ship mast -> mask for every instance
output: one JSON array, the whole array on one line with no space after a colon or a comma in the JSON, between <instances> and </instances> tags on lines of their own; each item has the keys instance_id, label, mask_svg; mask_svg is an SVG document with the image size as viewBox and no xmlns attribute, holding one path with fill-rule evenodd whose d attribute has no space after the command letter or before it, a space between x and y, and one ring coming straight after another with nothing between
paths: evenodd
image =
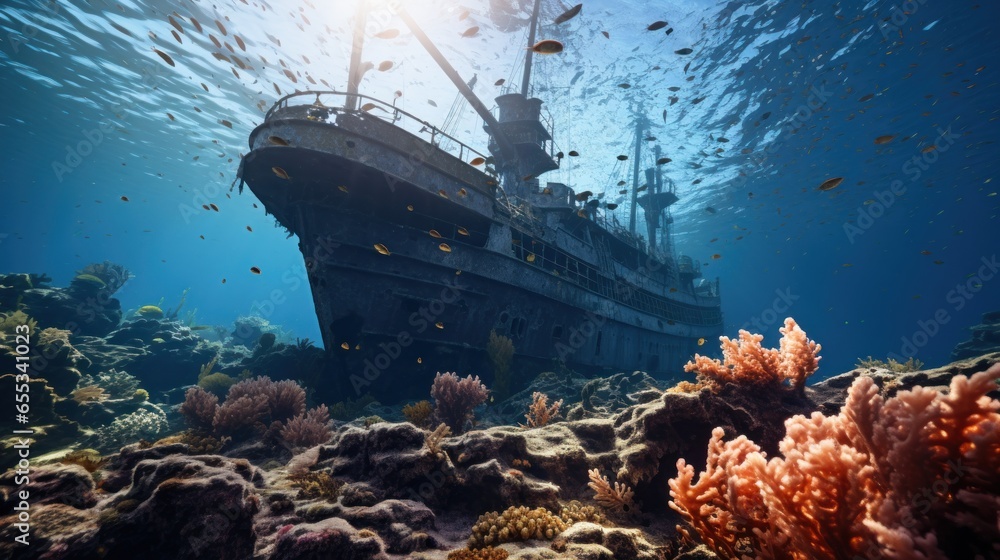
<instances>
[{"instance_id":1,"label":"ship mast","mask_svg":"<svg viewBox=\"0 0 1000 560\"><path fill-rule=\"evenodd\" d=\"M410 29L418 40L483 120L496 141L498 145L501 157L497 167L504 167L508 164L517 160L518 154L514 146L503 131L498 121L437 48L404 7L400 5L397 9L397 13Z\"/></svg>"},{"instance_id":2,"label":"ship mast","mask_svg":"<svg viewBox=\"0 0 1000 560\"><path fill-rule=\"evenodd\" d=\"M530 82L530 78L534 52L532 48L536 41L536 35L537 25L540 9L541 0L535 0L531 17L528 40L528 47L526 52L523 76L522 81L521 94L527 98Z\"/></svg>"},{"instance_id":3,"label":"ship mast","mask_svg":"<svg viewBox=\"0 0 1000 560\"><path fill-rule=\"evenodd\" d=\"M633 161L633 187L631 195L630 214L629 228L630 234L634 237L636 233L636 223L638 200L639 176L640 168L641 146L642 136L645 123L645 119L641 107L637 114L635 134L635 147Z\"/></svg>"},{"instance_id":4,"label":"ship mast","mask_svg":"<svg viewBox=\"0 0 1000 560\"><path fill-rule=\"evenodd\" d=\"M361 63L361 58L364 40L364 34L367 17L367 0L361 0L358 5L355 21L352 43L352 49L349 70L347 94L344 107L346 111L355 111L358 105L358 97L359 85L362 78Z\"/></svg>"}]
</instances>

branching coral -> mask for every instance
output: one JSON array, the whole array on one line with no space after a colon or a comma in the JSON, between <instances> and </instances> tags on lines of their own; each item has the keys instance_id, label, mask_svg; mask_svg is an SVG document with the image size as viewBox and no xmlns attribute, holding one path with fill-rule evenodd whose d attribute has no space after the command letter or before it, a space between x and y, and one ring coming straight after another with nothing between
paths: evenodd
<instances>
[{"instance_id":1,"label":"branching coral","mask_svg":"<svg viewBox=\"0 0 1000 560\"><path fill-rule=\"evenodd\" d=\"M154 407L140 409L133 413L116 418L110 425L99 428L96 433L100 449L117 451L124 445L142 440L154 441L169 428L166 414L161 410Z\"/></svg>"},{"instance_id":2,"label":"branching coral","mask_svg":"<svg viewBox=\"0 0 1000 560\"><path fill-rule=\"evenodd\" d=\"M429 427L431 418L433 413L433 407L428 400L422 400L412 404L405 405L402 410L404 417L410 422L416 426L421 428L425 428Z\"/></svg>"},{"instance_id":3,"label":"branching coral","mask_svg":"<svg viewBox=\"0 0 1000 560\"><path fill-rule=\"evenodd\" d=\"M779 445L782 456L767 460L757 445L742 436L723 443L723 429L715 429L709 445L707 466L695 484L693 467L679 459L677 477L669 481L673 507L707 546L723 558L815 560L849 558L928 559L987 557L1000 554L1000 428L1000 402L985 395L997 388L1000 364L971 377L954 376L948 395L918 387L885 401L871 377L856 380L838 417L826 417L817 412L810 417L796 416L786 421L786 436ZM687 528L678 529L691 537Z\"/></svg>"},{"instance_id":4,"label":"branching coral","mask_svg":"<svg viewBox=\"0 0 1000 560\"><path fill-rule=\"evenodd\" d=\"M89 385L99 386L107 392L109 397L115 399L132 399L139 387L139 381L135 376L123 371L119 372L113 368L106 372L99 373L95 376L84 375L79 383L82 388Z\"/></svg>"},{"instance_id":5,"label":"branching coral","mask_svg":"<svg viewBox=\"0 0 1000 560\"><path fill-rule=\"evenodd\" d=\"M284 421L305 413L305 390L294 381L288 380L275 382L267 377L257 377L257 378L240 381L231 387L227 396L227 401L247 396L264 396L267 400L268 416L270 421Z\"/></svg>"},{"instance_id":6,"label":"branching coral","mask_svg":"<svg viewBox=\"0 0 1000 560\"><path fill-rule=\"evenodd\" d=\"M720 385L726 383L779 384L787 381L795 391L800 392L804 389L806 378L818 369L820 345L808 339L805 333L792 318L786 318L783 327L779 329L782 335L779 349L765 349L761 345L764 336L741 330L737 341L726 337L720 337L723 354L723 362L696 354L693 360L684 366L685 371L698 373L700 379Z\"/></svg>"},{"instance_id":7,"label":"branching coral","mask_svg":"<svg viewBox=\"0 0 1000 560\"><path fill-rule=\"evenodd\" d=\"M529 411L525 416L528 423L526 427L539 427L547 425L552 419L558 415L561 406L563 402L561 399L557 401L550 406L548 404L548 397L544 394L540 392L534 392L532 396L533 402L529 407Z\"/></svg>"},{"instance_id":8,"label":"branching coral","mask_svg":"<svg viewBox=\"0 0 1000 560\"><path fill-rule=\"evenodd\" d=\"M473 410L488 399L488 391L478 377L469 376L463 379L454 373L438 373L435 378L431 390L431 395L435 401L435 414L439 421L446 423L456 434L462 432L467 422L471 419Z\"/></svg>"},{"instance_id":9,"label":"branching coral","mask_svg":"<svg viewBox=\"0 0 1000 560\"><path fill-rule=\"evenodd\" d=\"M212 427L218 405L218 397L206 391L200 387L192 387L186 391L184 403L180 406L179 411L191 427L199 429L208 430Z\"/></svg>"},{"instance_id":10,"label":"branching coral","mask_svg":"<svg viewBox=\"0 0 1000 560\"><path fill-rule=\"evenodd\" d=\"M100 402L108 399L108 395L104 390L104 389L96 385L88 385L76 389L70 393L70 397L78 403Z\"/></svg>"},{"instance_id":11,"label":"branching coral","mask_svg":"<svg viewBox=\"0 0 1000 560\"><path fill-rule=\"evenodd\" d=\"M216 409L212 426L215 433L220 435L229 436L235 439L244 439L257 433L261 433L268 427L268 401L267 396L258 394L241 396L237 398L227 397L226 401Z\"/></svg>"},{"instance_id":12,"label":"branching coral","mask_svg":"<svg viewBox=\"0 0 1000 560\"><path fill-rule=\"evenodd\" d=\"M594 499L597 503L609 510L615 512L630 512L633 506L633 502L634 492L626 485L616 481L613 487L611 485L607 477L601 476L598 469L593 469L588 472L590 481L587 486L596 492Z\"/></svg>"},{"instance_id":13,"label":"branching coral","mask_svg":"<svg viewBox=\"0 0 1000 560\"><path fill-rule=\"evenodd\" d=\"M324 405L319 406L305 413L296 416L288 420L281 429L280 435L283 440L290 445L297 448L311 447L328 442L332 434L328 426L330 418L328 408Z\"/></svg>"},{"instance_id":14,"label":"branching coral","mask_svg":"<svg viewBox=\"0 0 1000 560\"><path fill-rule=\"evenodd\" d=\"M444 439L451 435L451 429L446 424L442 423L432 432L428 433L425 437L425 444L430 452L436 455L442 453L441 444Z\"/></svg>"}]
</instances>

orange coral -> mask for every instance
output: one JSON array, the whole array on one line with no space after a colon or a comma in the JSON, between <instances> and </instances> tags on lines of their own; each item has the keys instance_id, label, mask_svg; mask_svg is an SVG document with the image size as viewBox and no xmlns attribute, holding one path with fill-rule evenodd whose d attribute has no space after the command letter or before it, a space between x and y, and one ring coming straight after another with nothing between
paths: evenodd
<instances>
[{"instance_id":1,"label":"orange coral","mask_svg":"<svg viewBox=\"0 0 1000 560\"><path fill-rule=\"evenodd\" d=\"M534 401L529 406L529 411L525 416L528 422L527 427L539 427L547 425L558 413L563 401L561 398L550 406L548 404L548 396L540 392L534 392L532 396Z\"/></svg>"},{"instance_id":2,"label":"orange coral","mask_svg":"<svg viewBox=\"0 0 1000 560\"><path fill-rule=\"evenodd\" d=\"M830 418L816 412L810 417L796 416L786 421L786 436L779 445L782 456L767 460L757 445L743 436L723 443L723 429L716 428L709 443L707 468L694 483L694 468L679 459L677 477L669 481L673 507L708 547L724 558L815 560L846 558L935 559L998 555L1000 547L1000 445L1000 401L986 397L1000 378L1000 364L971 377L954 376L948 395L918 387L885 401L871 378L863 377L856 380L839 415ZM678 527L683 534L692 537L690 530Z\"/></svg>"},{"instance_id":3,"label":"orange coral","mask_svg":"<svg viewBox=\"0 0 1000 560\"><path fill-rule=\"evenodd\" d=\"M782 335L779 349L766 349L761 346L763 335L750 333L741 329L736 340L720 336L723 362L697 354L683 368L688 372L697 372L701 379L719 384L726 382L776 384L788 381L797 392L804 388L806 378L818 369L820 345L808 339L805 333L792 318L786 318L783 327L779 329Z\"/></svg>"},{"instance_id":4,"label":"orange coral","mask_svg":"<svg viewBox=\"0 0 1000 560\"><path fill-rule=\"evenodd\" d=\"M594 499L601 505L610 511L619 512L628 512L632 509L634 492L626 485L616 481L613 488L607 477L601 475L597 468L588 471L589 478L591 482L587 484L596 493Z\"/></svg>"}]
</instances>

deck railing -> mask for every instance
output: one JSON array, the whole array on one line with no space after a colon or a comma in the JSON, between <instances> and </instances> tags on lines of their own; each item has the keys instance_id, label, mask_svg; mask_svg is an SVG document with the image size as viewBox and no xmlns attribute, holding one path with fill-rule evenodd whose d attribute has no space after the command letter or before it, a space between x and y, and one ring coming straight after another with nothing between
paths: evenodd
<instances>
[{"instance_id":1,"label":"deck railing","mask_svg":"<svg viewBox=\"0 0 1000 560\"><path fill-rule=\"evenodd\" d=\"M271 120L278 111L294 106L305 106L327 110L333 115L342 114L350 114L361 115L367 118L378 118L386 121L399 128L417 136L427 135L428 142L466 162L478 157L486 159L490 156L475 149L416 116L391 104L370 96L330 90L298 92L287 95L278 100L265 115L265 121ZM356 100L355 109L346 109L346 101L352 97ZM445 138L450 142L441 142Z\"/></svg>"}]
</instances>

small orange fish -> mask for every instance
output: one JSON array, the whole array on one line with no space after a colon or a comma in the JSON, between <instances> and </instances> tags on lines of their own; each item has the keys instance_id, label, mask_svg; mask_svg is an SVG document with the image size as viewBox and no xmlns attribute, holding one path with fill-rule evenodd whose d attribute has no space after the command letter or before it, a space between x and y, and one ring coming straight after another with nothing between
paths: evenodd
<instances>
[{"instance_id":1,"label":"small orange fish","mask_svg":"<svg viewBox=\"0 0 1000 560\"><path fill-rule=\"evenodd\" d=\"M470 161L470 165L477 166L483 165L486 161L485 158L481 157L477 157Z\"/></svg>"},{"instance_id":2,"label":"small orange fish","mask_svg":"<svg viewBox=\"0 0 1000 560\"><path fill-rule=\"evenodd\" d=\"M444 252L449 253L452 251L452 250L449 245L445 243L441 243L439 246L439 249Z\"/></svg>"},{"instance_id":3,"label":"small orange fish","mask_svg":"<svg viewBox=\"0 0 1000 560\"><path fill-rule=\"evenodd\" d=\"M722 258L722 255L717 253L715 254L714 254L710 257L714 260L717 260Z\"/></svg>"},{"instance_id":4,"label":"small orange fish","mask_svg":"<svg viewBox=\"0 0 1000 560\"><path fill-rule=\"evenodd\" d=\"M883 135L875 138L874 144L879 145L887 144L892 141L895 137L895 135Z\"/></svg>"},{"instance_id":5,"label":"small orange fish","mask_svg":"<svg viewBox=\"0 0 1000 560\"><path fill-rule=\"evenodd\" d=\"M697 342L698 345L701 346L706 342L705 338L699 338Z\"/></svg>"},{"instance_id":6,"label":"small orange fish","mask_svg":"<svg viewBox=\"0 0 1000 560\"><path fill-rule=\"evenodd\" d=\"M345 350L349 350L350 349L350 345L346 342L344 342L340 345L341 347L341 348Z\"/></svg>"},{"instance_id":7,"label":"small orange fish","mask_svg":"<svg viewBox=\"0 0 1000 560\"><path fill-rule=\"evenodd\" d=\"M283 138L273 135L268 137L269 142L276 145L283 146L289 146L289 142Z\"/></svg>"},{"instance_id":8,"label":"small orange fish","mask_svg":"<svg viewBox=\"0 0 1000 560\"><path fill-rule=\"evenodd\" d=\"M287 180L291 179L288 174L283 168L274 166L276 167L272 167L272 171L277 177Z\"/></svg>"},{"instance_id":9,"label":"small orange fish","mask_svg":"<svg viewBox=\"0 0 1000 560\"><path fill-rule=\"evenodd\" d=\"M374 245L375 250L379 253L387 256L391 254L385 245L379 243Z\"/></svg>"}]
</instances>

